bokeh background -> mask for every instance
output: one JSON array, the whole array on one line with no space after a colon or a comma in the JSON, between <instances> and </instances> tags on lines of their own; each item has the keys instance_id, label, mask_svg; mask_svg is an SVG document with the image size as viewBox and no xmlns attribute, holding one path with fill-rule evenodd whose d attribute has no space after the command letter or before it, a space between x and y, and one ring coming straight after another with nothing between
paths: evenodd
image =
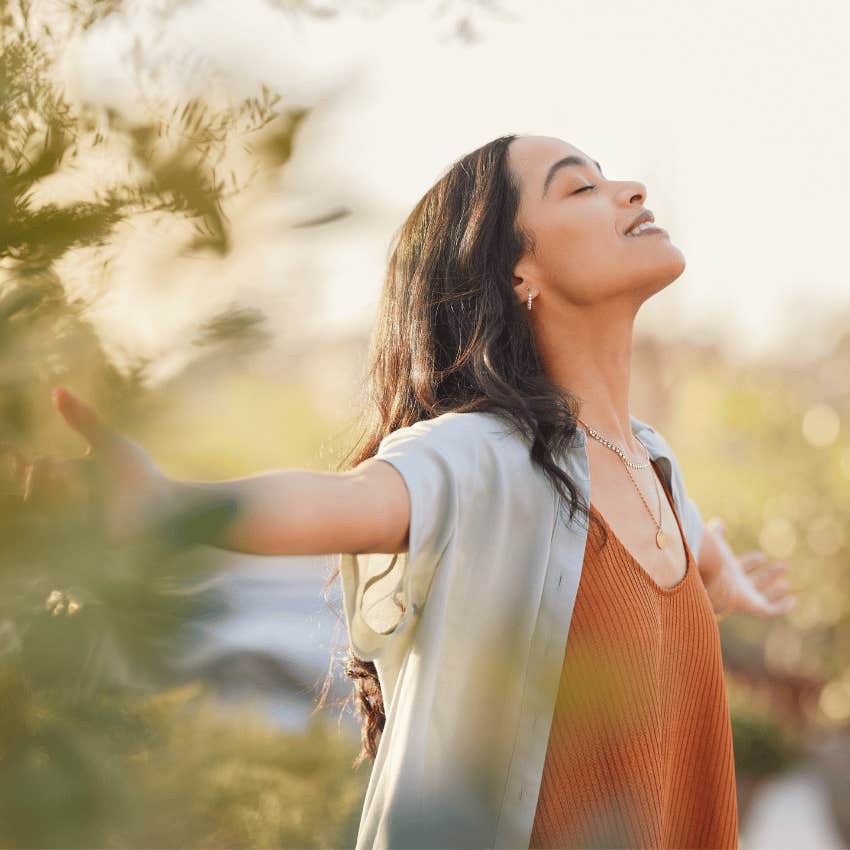
<instances>
[{"instance_id":1,"label":"bokeh background","mask_svg":"<svg viewBox=\"0 0 850 850\"><path fill-rule=\"evenodd\" d=\"M212 481L284 467L336 470L353 443L368 339L392 232L453 159L505 131L561 136L599 160L607 175L644 181L648 205L688 259L686 273L642 308L636 328L631 407L671 441L703 517L722 516L736 552L756 548L793 563L789 579L799 600L790 614L770 620L733 616L720 624L734 734L743 847L833 848L850 846L850 422L850 270L847 258L850 123L847 0L676 3L407 0L239 0L0 0L0 440L33 455L72 457L85 447L50 405L50 388L63 383L146 449L169 475ZM22 511L5 453L0 556L0 839L3 846L352 847L370 766L352 767L360 736L340 664L346 645L338 580L325 591L335 557L255 558L204 547L142 543L115 551L65 513L38 518ZM327 674L333 676L328 703L313 711Z\"/></svg>"}]
</instances>

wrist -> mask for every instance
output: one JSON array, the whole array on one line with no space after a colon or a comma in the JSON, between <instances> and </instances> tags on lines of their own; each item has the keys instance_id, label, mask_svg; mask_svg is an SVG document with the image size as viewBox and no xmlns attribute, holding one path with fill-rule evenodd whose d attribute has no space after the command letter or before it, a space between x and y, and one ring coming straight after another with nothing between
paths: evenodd
<instances>
[{"instance_id":1,"label":"wrist","mask_svg":"<svg viewBox=\"0 0 850 850\"><path fill-rule=\"evenodd\" d=\"M725 570L721 570L716 577L712 585L712 592L710 595L713 611L718 622L724 619L734 610L734 600L731 585L725 572Z\"/></svg>"},{"instance_id":2,"label":"wrist","mask_svg":"<svg viewBox=\"0 0 850 850\"><path fill-rule=\"evenodd\" d=\"M237 514L237 504L235 495L231 494L221 483L185 481L167 478L162 483L163 504L157 519L157 528L160 535L170 544L179 547L193 545L226 546L231 526Z\"/></svg>"}]
</instances>

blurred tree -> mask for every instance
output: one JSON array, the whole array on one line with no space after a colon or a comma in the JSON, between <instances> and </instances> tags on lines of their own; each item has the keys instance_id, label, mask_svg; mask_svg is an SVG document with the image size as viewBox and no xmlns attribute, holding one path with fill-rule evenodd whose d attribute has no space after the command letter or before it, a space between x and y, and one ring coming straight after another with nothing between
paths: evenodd
<instances>
[{"instance_id":1,"label":"blurred tree","mask_svg":"<svg viewBox=\"0 0 850 850\"><path fill-rule=\"evenodd\" d=\"M178 833L183 843L214 837L216 801L193 806L194 778L180 774L180 782L160 782L154 762L163 760L186 719L173 718L173 730L142 698L169 683L165 660L180 625L218 612L223 604L213 593L193 591L191 577L205 569L204 551L177 540L153 537L120 547L107 546L88 513L22 503L15 451L43 447L60 424L49 402L49 388L68 374L100 412L122 431L133 432L146 406L144 361L121 373L110 363L86 317L86 304L68 294L59 267L71 250L107 245L118 226L149 213L191 222L195 234L183 250L223 257L231 249L230 230L222 202L242 191L261 170L270 175L291 157L296 130L308 111L280 109L280 96L264 86L256 96L225 107L197 98L152 115L146 123L133 122L114 109L103 115L67 100L53 72L58 39L47 24L38 25L27 0L0 0L0 412L3 488L0 499L0 841L3 846L130 846L149 837L169 844ZM119 179L100 184L92 198L62 202L40 200L45 180L74 169L86 155L107 142L111 151L125 151ZM261 314L236 305L203 325L195 344L213 354L228 346L259 345L266 337ZM70 31L85 29L118 7L118 3L93 0L67 4ZM244 180L218 174L228 146L237 141L247 150L254 171ZM310 767L300 779L296 767L285 769L291 801L303 810L316 777ZM169 786L183 825L145 821L145 815L164 801L160 789ZM268 819L271 846L280 846L298 813ZM232 826L218 835L250 844L257 830ZM317 754L311 763L323 772L340 774ZM269 753L245 752L244 770ZM228 741L217 720L209 732ZM324 841L330 844L334 826L326 820ZM252 133L256 148L244 143Z\"/></svg>"}]
</instances>

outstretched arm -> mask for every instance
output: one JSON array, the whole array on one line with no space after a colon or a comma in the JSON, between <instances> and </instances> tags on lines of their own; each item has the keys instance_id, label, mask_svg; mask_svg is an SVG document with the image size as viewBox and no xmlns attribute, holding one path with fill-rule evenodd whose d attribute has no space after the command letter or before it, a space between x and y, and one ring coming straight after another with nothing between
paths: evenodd
<instances>
[{"instance_id":1,"label":"outstretched arm","mask_svg":"<svg viewBox=\"0 0 850 850\"><path fill-rule=\"evenodd\" d=\"M211 523L201 523L204 535L194 541L242 553L262 555L295 555L352 552L389 553L406 551L410 512L407 491L400 474L387 463L369 458L352 471L340 473L292 469L282 469L227 481L199 482L169 480L170 516L191 516L204 505L229 504L233 509L219 528L211 528Z\"/></svg>"},{"instance_id":2,"label":"outstretched arm","mask_svg":"<svg viewBox=\"0 0 850 850\"><path fill-rule=\"evenodd\" d=\"M739 556L734 554L725 538L725 526L720 518L714 517L706 522L698 554L698 565L702 579L719 620L731 613L747 613L765 617L777 616L787 613L796 603L796 597L790 593L790 587L785 577L789 566L788 560L773 561L762 551L754 550Z\"/></svg>"},{"instance_id":3,"label":"outstretched arm","mask_svg":"<svg viewBox=\"0 0 850 850\"><path fill-rule=\"evenodd\" d=\"M42 457L28 463L14 448L14 475L23 499L34 511L46 506L91 506L108 538L118 542L152 530L184 543L201 543L248 554L285 555L351 553L393 553L407 551L411 508L407 488L401 475L389 462L372 457L348 472L317 472L301 469L282 469L231 480L208 482L180 481L164 476L145 449L113 428L91 407L64 388L56 388L53 401L66 421L89 444L83 456L64 460Z\"/></svg>"}]
</instances>

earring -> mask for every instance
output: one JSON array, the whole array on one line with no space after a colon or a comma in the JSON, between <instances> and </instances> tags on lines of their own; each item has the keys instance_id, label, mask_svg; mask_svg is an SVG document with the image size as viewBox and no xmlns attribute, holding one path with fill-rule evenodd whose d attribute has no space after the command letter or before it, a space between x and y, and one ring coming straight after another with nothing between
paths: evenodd
<instances>
[{"instance_id":1,"label":"earring","mask_svg":"<svg viewBox=\"0 0 850 850\"><path fill-rule=\"evenodd\" d=\"M528 291L527 308L530 312L531 309L532 303L532 296L530 288Z\"/></svg>"}]
</instances>

